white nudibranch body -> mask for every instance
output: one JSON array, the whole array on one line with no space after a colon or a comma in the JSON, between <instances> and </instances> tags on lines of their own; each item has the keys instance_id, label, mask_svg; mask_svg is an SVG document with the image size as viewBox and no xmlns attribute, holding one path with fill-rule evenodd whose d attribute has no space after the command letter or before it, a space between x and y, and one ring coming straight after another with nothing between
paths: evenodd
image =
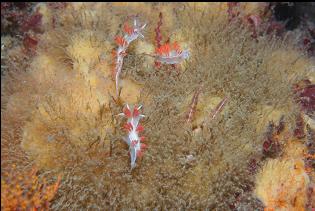
<instances>
[{"instance_id":1,"label":"white nudibranch body","mask_svg":"<svg viewBox=\"0 0 315 211\"><path fill-rule=\"evenodd\" d=\"M128 144L131 161L131 169L133 169L136 165L136 161L138 157L142 157L143 155L144 150L147 146L142 142L146 139L145 138L144 136L139 136L139 132L140 133L144 130L143 126L139 124L140 119L146 116L140 114L140 110L142 106L134 107L132 111L127 103L123 111L123 113L118 114L121 116L127 117L128 118L127 123L124 124L124 128L128 133L127 137L124 137L124 141Z\"/></svg>"},{"instance_id":2,"label":"white nudibranch body","mask_svg":"<svg viewBox=\"0 0 315 211\"><path fill-rule=\"evenodd\" d=\"M186 59L188 59L190 55L189 49L181 50L179 45L175 42L171 44L169 43L165 43L167 44L162 45L158 48L156 50L155 58L157 62L163 63L166 64L178 64Z\"/></svg>"},{"instance_id":3,"label":"white nudibranch body","mask_svg":"<svg viewBox=\"0 0 315 211\"><path fill-rule=\"evenodd\" d=\"M113 74L114 72L116 87L116 95L118 98L119 94L119 78L121 71L123 63L124 56L126 55L126 51L130 43L135 40L140 36L140 37L144 38L144 37L141 32L146 26L146 23L141 26L139 26L135 18L134 23L134 27L129 27L126 23L124 26L124 32L127 33L123 36L125 37L117 36L116 36L115 40L118 45L118 47L117 51L114 51L113 55L115 60Z\"/></svg>"}]
</instances>

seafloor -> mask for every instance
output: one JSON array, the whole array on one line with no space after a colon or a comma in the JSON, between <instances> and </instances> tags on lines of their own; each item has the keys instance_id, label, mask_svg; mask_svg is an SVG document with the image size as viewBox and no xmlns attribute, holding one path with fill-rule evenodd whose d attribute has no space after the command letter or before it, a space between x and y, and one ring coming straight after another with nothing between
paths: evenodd
<instances>
[{"instance_id":1,"label":"seafloor","mask_svg":"<svg viewBox=\"0 0 315 211\"><path fill-rule=\"evenodd\" d=\"M315 30L314 3L17 3L3 2L1 9L1 210L219 210L310 211L315 209L314 181L315 177L315 64L314 56Z\"/></svg>"}]
</instances>

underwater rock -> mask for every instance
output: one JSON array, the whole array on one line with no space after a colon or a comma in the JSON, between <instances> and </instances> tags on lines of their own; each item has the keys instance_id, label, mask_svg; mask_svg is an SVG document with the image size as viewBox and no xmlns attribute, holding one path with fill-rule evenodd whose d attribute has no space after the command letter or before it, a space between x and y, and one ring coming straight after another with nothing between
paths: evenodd
<instances>
[{"instance_id":1,"label":"underwater rock","mask_svg":"<svg viewBox=\"0 0 315 211\"><path fill-rule=\"evenodd\" d=\"M261 209L262 205L251 195L254 189L259 189L259 197L265 206L269 203L266 188L270 187L275 193L272 197L278 197L278 192L273 190L281 183L274 184L262 175L254 188L255 173L267 162L265 172L282 182L282 175L298 179L296 186L292 187L292 197L300 186L302 195L294 206L305 205L303 181L306 185L301 159L291 153L285 158L280 157L286 150L284 141L279 144L279 151L275 150L275 161L261 160L266 129L272 120L276 125L272 135L277 137L277 132L282 130L281 117L284 116L284 133L295 126L295 118L300 111L292 90L293 85L309 75L308 71L313 65L312 60L296 48L291 37L278 37L258 33L254 40L251 29L241 21L229 21L228 3L71 3L63 8L40 5L45 25L36 45L36 54L31 56L18 46L8 51L6 63L9 74L4 78L1 93L2 120L1 137L1 164L7 169L10 163L18 163L18 169L33 162L38 165L40 174L62 174L63 178L56 196L50 205L53 210L149 209L166 210L180 209L189 210L224 210L254 208ZM142 120L146 128L144 132L149 146L138 166L130 170L130 158L126 152L129 147L122 141L125 134L121 129L124 121L117 116L122 110L125 103L143 105L147 118ZM112 65L115 61L110 54L117 46L114 41L125 22L136 18L142 23L148 23L143 32L144 40L138 40L130 45L121 70L119 87L120 95L116 96L116 82L112 77ZM162 37L161 44L178 42L182 49L189 49L190 57L174 67L166 64L157 69L153 58L143 54L153 55L156 48L156 28L161 12L163 16L160 32ZM242 3L240 7L244 16L261 13L260 6ZM194 94L202 84L202 88L197 99ZM271 166L279 166L279 172L272 172ZM190 110L192 115L187 125L187 114ZM304 95L309 95L309 91L305 91ZM308 119L304 125L310 125ZM299 168L293 169L296 163ZM256 162L249 162L254 158Z\"/></svg>"}]
</instances>

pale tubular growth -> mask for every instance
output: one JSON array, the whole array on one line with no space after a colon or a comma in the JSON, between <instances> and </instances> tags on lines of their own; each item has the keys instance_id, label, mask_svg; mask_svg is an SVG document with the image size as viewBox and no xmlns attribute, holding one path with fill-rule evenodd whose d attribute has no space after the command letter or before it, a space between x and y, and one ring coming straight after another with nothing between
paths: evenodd
<instances>
[{"instance_id":1,"label":"pale tubular growth","mask_svg":"<svg viewBox=\"0 0 315 211\"><path fill-rule=\"evenodd\" d=\"M190 108L189 111L186 116L186 123L188 123L192 121L197 108L198 100L200 93L203 87L203 85L200 85L198 89L196 90L194 94L189 108Z\"/></svg>"},{"instance_id":2,"label":"pale tubular growth","mask_svg":"<svg viewBox=\"0 0 315 211\"><path fill-rule=\"evenodd\" d=\"M115 75L116 91L116 95L118 98L119 94L119 78L121 71L123 63L123 59L126 54L126 51L131 42L135 40L140 36L140 37L144 38L144 37L141 32L144 28L145 28L146 24L144 24L141 26L139 26L136 19L134 19L134 26L130 27L126 24L125 23L124 29L125 33L126 33L123 38L121 37L116 37L116 41L119 47L118 48L114 55L116 59L115 63L115 67L114 71Z\"/></svg>"},{"instance_id":3,"label":"pale tubular growth","mask_svg":"<svg viewBox=\"0 0 315 211\"><path fill-rule=\"evenodd\" d=\"M213 120L217 115L217 114L221 112L223 108L227 101L227 97L224 97L224 98L211 113L210 116L211 120Z\"/></svg>"},{"instance_id":4,"label":"pale tubular growth","mask_svg":"<svg viewBox=\"0 0 315 211\"><path fill-rule=\"evenodd\" d=\"M216 109L213 109L209 116L210 117L210 121L214 120L219 113L223 110L223 108L225 105L228 99L227 97L224 97L220 102L215 108ZM202 124L203 125L205 124L207 120L204 120Z\"/></svg>"},{"instance_id":5,"label":"pale tubular growth","mask_svg":"<svg viewBox=\"0 0 315 211\"><path fill-rule=\"evenodd\" d=\"M123 112L118 115L123 116L128 118L127 122L124 126L128 133L128 137L124 137L124 141L129 145L129 149L131 160L131 169L132 169L136 166L136 162L137 158L142 156L143 152L146 147L146 145L142 143L144 140L144 136L139 137L139 133L143 131L143 126L139 124L140 119L144 117L146 117L145 116L139 113L139 112L142 107L142 105L138 106L139 107L134 107L132 111L131 110L128 104L124 108Z\"/></svg>"}]
</instances>

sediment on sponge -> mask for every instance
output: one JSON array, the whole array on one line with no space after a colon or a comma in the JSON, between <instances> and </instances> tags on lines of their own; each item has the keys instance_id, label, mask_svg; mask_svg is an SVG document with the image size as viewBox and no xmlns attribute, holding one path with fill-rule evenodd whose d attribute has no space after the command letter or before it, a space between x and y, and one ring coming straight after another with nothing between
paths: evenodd
<instances>
[{"instance_id":1,"label":"sediment on sponge","mask_svg":"<svg viewBox=\"0 0 315 211\"><path fill-rule=\"evenodd\" d=\"M31 157L36 161L39 167L50 169L54 167L59 167L64 168L67 162L75 162L76 159L80 159L80 151L85 151L85 154L93 157L92 153L100 155L101 151L103 156L108 156L109 152L109 146L110 142L106 138L106 131L111 128L110 117L106 112L108 108L106 104L101 104L96 93L91 90L92 88L85 84L83 78L76 78L76 80L69 79L64 85L46 95L34 111L31 120L25 125L23 133L22 148L28 152ZM76 158L75 154L79 155Z\"/></svg>"},{"instance_id":2,"label":"sediment on sponge","mask_svg":"<svg viewBox=\"0 0 315 211\"><path fill-rule=\"evenodd\" d=\"M32 95L30 108L24 103L7 104L6 115L14 106L18 110L26 109L26 113L21 113L23 125L15 138L17 145L22 142L23 152L29 155L30 159L40 165L43 172L55 171L63 173L64 177L56 198L51 205L54 210L89 209L125 209L129 208L168 209L180 208L185 209L207 209L230 210L232 205L236 203L235 196L242 192L250 193L255 178L246 171L249 158L261 153L262 135L271 117L270 111L276 111L278 117L284 115L289 128L293 123L293 118L296 108L291 88L294 82L304 76L312 62L294 48L289 39L284 40L263 36L252 39L250 31L243 26L229 24L226 4L217 3L213 5L200 3L178 4L138 4L118 3L112 4L84 3L71 5L57 16L55 28L49 28L42 36L38 54L32 61L33 63L26 72L26 76L39 77L41 83L16 81L20 88L8 93L6 98L19 99L21 103ZM145 39L141 45L130 48L124 62L121 78L122 85L121 102L117 102L111 97L115 95L115 86L110 77L111 50L115 47L113 40L128 15L141 14L141 21L147 21L148 25L144 33ZM126 152L128 147L121 141L124 134L121 130L124 121L116 117L123 110L123 102L143 105L144 112L148 118L142 120L146 127L145 134L149 147L137 168L130 172L129 158ZM179 74L166 66L158 70L154 66L154 62L140 54L139 46L145 46L149 52L155 39L154 29L159 15L157 8L163 12L163 36L169 36L172 42L178 40L191 50L191 57L185 61ZM193 93L203 83L192 127L186 123L185 118ZM208 119L213 108L226 96L229 100L213 121ZM14 123L6 122L8 134L14 132ZM36 89L23 90L29 87L36 87ZM202 128L199 123L206 121ZM249 206L259 206L249 202Z\"/></svg>"}]
</instances>

